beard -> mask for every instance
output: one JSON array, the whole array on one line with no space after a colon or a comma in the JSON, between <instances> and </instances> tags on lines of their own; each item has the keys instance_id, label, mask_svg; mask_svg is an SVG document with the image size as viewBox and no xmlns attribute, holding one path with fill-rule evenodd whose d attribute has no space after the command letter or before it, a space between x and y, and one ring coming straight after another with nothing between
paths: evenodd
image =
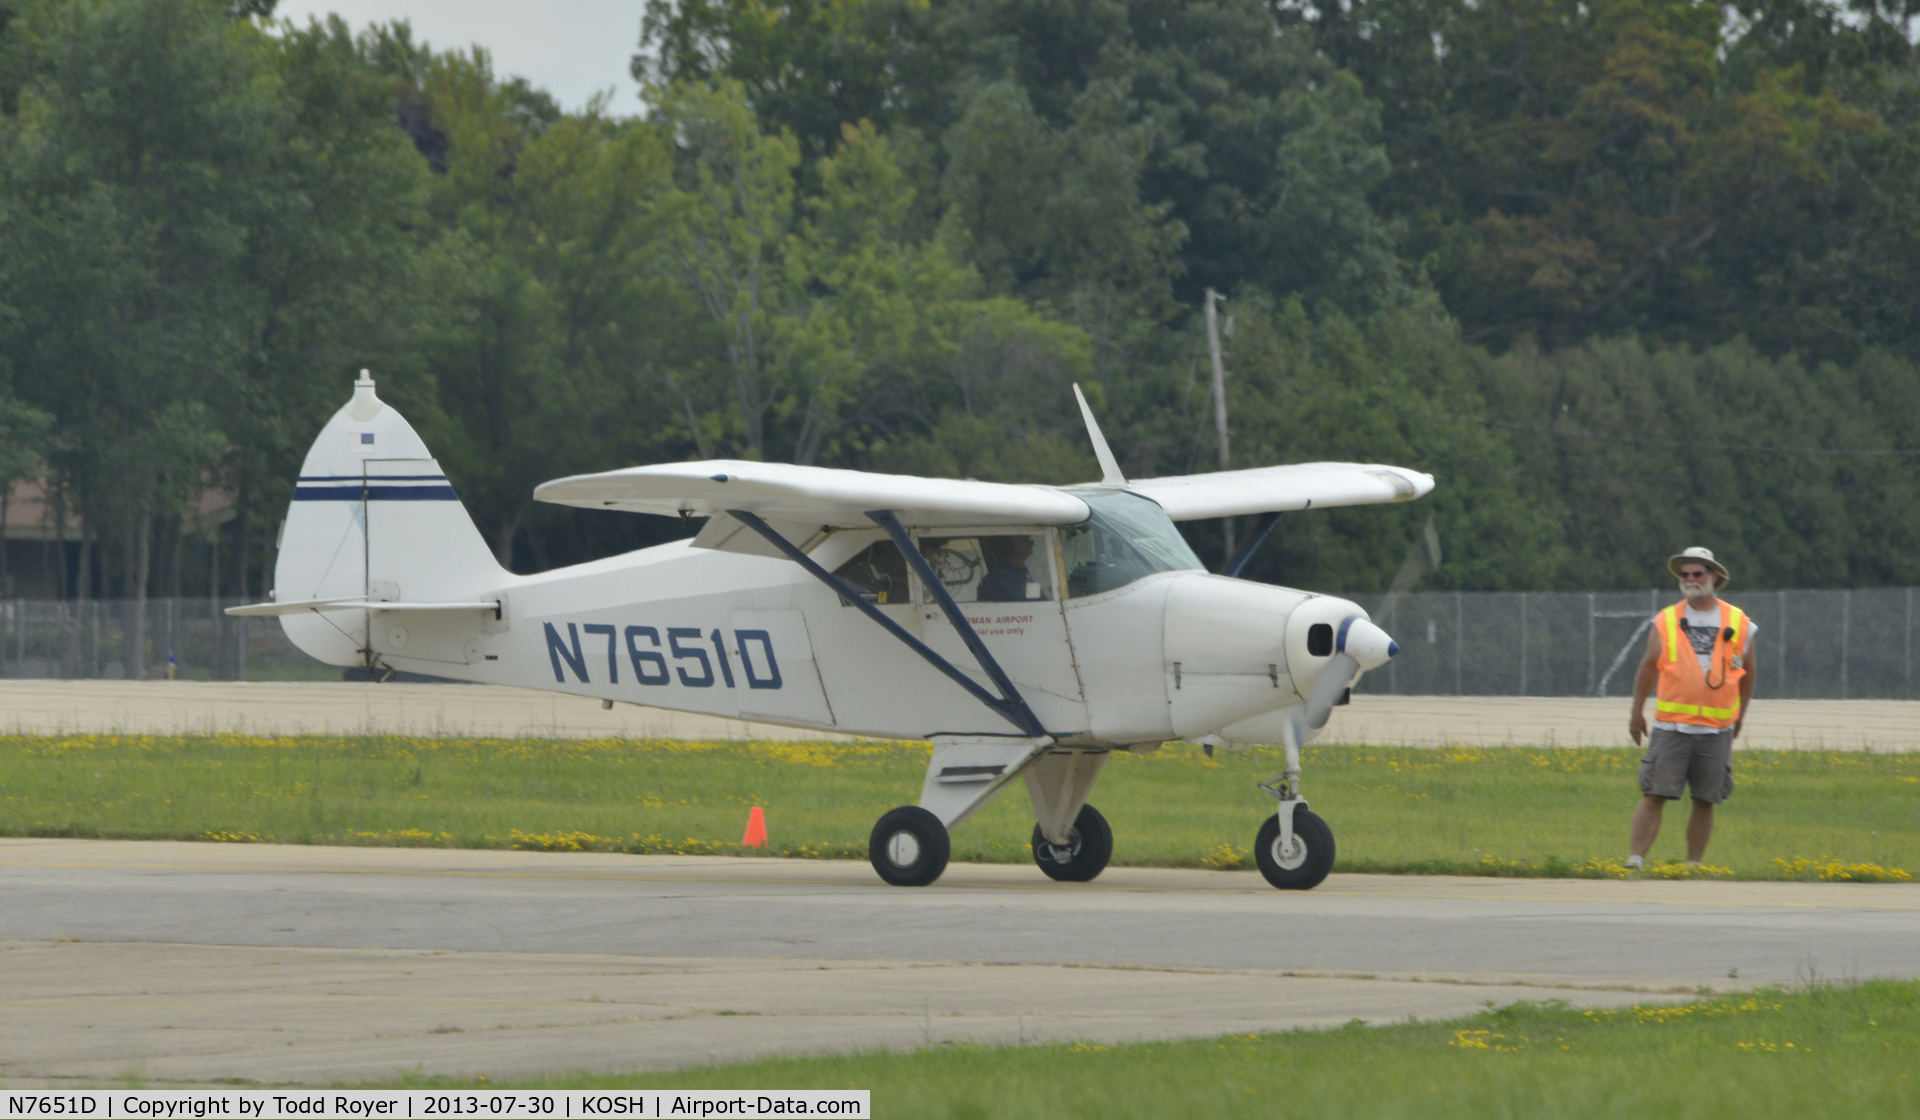
<instances>
[{"instance_id":1,"label":"beard","mask_svg":"<svg viewBox=\"0 0 1920 1120\"><path fill-rule=\"evenodd\" d=\"M1691 602L1695 602L1712 598L1714 594L1714 589L1711 583L1697 584L1690 584L1683 581L1679 585L1683 596Z\"/></svg>"}]
</instances>

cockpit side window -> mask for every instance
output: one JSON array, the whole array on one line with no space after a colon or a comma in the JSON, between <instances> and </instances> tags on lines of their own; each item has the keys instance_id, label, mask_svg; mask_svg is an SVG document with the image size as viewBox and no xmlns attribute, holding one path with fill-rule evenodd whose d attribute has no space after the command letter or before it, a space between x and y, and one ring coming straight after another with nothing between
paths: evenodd
<instances>
[{"instance_id":1,"label":"cockpit side window","mask_svg":"<svg viewBox=\"0 0 1920 1120\"><path fill-rule=\"evenodd\" d=\"M833 574L853 585L868 602L880 604L906 604L911 602L907 566L903 555L891 540L875 542L841 565Z\"/></svg>"},{"instance_id":2,"label":"cockpit side window","mask_svg":"<svg viewBox=\"0 0 1920 1120\"><path fill-rule=\"evenodd\" d=\"M931 567L956 603L1045 601L1053 598L1048 555L1043 535L1028 533L987 533L950 537L921 537L919 544ZM931 595L923 592L923 601L932 602Z\"/></svg>"},{"instance_id":3,"label":"cockpit side window","mask_svg":"<svg viewBox=\"0 0 1920 1120\"><path fill-rule=\"evenodd\" d=\"M1167 514L1155 502L1119 490L1101 491L1075 491L1089 506L1092 514L1086 521L1061 528L1061 543L1069 597L1080 597L1114 589L1156 572L1178 570L1205 570Z\"/></svg>"}]
</instances>

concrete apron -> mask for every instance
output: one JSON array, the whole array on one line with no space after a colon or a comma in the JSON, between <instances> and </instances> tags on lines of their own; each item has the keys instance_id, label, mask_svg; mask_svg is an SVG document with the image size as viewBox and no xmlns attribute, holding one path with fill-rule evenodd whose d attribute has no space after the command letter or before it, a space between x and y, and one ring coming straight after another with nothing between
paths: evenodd
<instances>
[{"instance_id":1,"label":"concrete apron","mask_svg":"<svg viewBox=\"0 0 1920 1120\"><path fill-rule=\"evenodd\" d=\"M578 738L614 736L695 739L843 739L847 736L621 704L607 710L591 699L521 688L461 685L294 682L35 681L0 681L0 730L21 733L106 732L165 734L229 731L268 734L388 734ZM1423 697L1363 695L1337 710L1320 742L1417 746L1628 746L1626 699L1503 697ZM1756 699L1740 748L1920 750L1920 701L1772 701Z\"/></svg>"}]
</instances>

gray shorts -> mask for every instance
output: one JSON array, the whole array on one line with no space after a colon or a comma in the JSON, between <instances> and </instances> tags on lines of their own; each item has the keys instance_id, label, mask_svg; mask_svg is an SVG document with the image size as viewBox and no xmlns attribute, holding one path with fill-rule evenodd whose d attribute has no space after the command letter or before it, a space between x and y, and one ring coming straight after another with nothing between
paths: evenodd
<instances>
[{"instance_id":1,"label":"gray shorts","mask_svg":"<svg viewBox=\"0 0 1920 1120\"><path fill-rule=\"evenodd\" d=\"M1682 796L1683 785L1691 787L1691 797L1713 804L1723 803L1733 790L1731 755L1734 733L1730 727L1715 734L1689 734L1662 728L1652 728L1639 772L1639 784L1643 794L1675 800Z\"/></svg>"}]
</instances>

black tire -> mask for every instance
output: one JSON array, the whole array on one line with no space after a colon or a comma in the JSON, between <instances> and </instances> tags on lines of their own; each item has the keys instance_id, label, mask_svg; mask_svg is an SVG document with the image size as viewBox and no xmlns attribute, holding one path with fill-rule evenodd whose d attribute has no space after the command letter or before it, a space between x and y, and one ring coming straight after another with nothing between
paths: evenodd
<instances>
[{"instance_id":1,"label":"black tire","mask_svg":"<svg viewBox=\"0 0 1920 1120\"><path fill-rule=\"evenodd\" d=\"M1284 853L1279 850L1280 828L1277 814L1267 819L1257 834L1255 854L1260 871L1271 885L1282 890L1308 890L1320 884L1329 874L1335 858L1335 843L1330 827L1315 814L1303 807L1294 810L1293 850Z\"/></svg>"},{"instance_id":2,"label":"black tire","mask_svg":"<svg viewBox=\"0 0 1920 1120\"><path fill-rule=\"evenodd\" d=\"M897 886L925 886L937 880L945 870L950 858L950 840L946 828L932 812L917 806L907 806L891 810L879 819L870 837L869 858L874 869L885 882Z\"/></svg>"},{"instance_id":3,"label":"black tire","mask_svg":"<svg viewBox=\"0 0 1920 1120\"><path fill-rule=\"evenodd\" d=\"M1037 823L1032 835L1031 848L1036 864L1048 876L1056 881L1087 882L1095 878L1104 870L1111 858L1113 846L1112 830L1101 813L1090 805L1084 805L1077 816L1064 853L1046 838Z\"/></svg>"}]
</instances>

